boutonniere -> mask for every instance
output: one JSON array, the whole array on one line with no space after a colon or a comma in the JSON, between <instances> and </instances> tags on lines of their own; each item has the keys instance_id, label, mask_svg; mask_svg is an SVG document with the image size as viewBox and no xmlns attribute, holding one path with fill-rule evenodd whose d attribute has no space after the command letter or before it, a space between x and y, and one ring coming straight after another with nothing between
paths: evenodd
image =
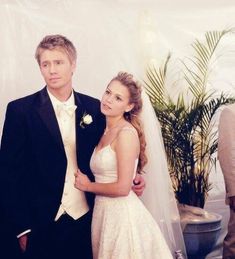
<instances>
[{"instance_id":1,"label":"boutonniere","mask_svg":"<svg viewBox=\"0 0 235 259\"><path fill-rule=\"evenodd\" d=\"M85 111L80 121L80 126L81 128L85 128L85 126L90 124L94 121L93 120L91 115L86 113Z\"/></svg>"}]
</instances>

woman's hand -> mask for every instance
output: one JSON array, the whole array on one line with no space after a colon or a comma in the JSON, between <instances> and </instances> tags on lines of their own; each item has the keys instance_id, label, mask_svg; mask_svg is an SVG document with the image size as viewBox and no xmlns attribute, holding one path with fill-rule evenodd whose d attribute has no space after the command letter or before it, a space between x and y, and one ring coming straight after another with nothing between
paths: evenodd
<instances>
[{"instance_id":1,"label":"woman's hand","mask_svg":"<svg viewBox=\"0 0 235 259\"><path fill-rule=\"evenodd\" d=\"M78 169L77 173L75 173L75 182L74 186L78 189L82 191L88 191L88 187L91 182L87 176L87 175L84 174Z\"/></svg>"},{"instance_id":2,"label":"woman's hand","mask_svg":"<svg viewBox=\"0 0 235 259\"><path fill-rule=\"evenodd\" d=\"M142 195L146 185L144 178L139 174L136 174L136 175L133 182L134 182L134 186L133 184L132 189L137 195L137 196L141 196Z\"/></svg>"}]
</instances>

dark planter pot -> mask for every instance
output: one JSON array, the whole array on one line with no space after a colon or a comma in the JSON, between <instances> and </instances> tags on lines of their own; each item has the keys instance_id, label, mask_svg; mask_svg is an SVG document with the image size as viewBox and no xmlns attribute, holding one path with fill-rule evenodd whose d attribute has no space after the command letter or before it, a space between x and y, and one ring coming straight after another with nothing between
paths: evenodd
<instances>
[{"instance_id":1,"label":"dark planter pot","mask_svg":"<svg viewBox=\"0 0 235 259\"><path fill-rule=\"evenodd\" d=\"M218 239L220 233L222 216L216 213L209 213L212 217L208 219L201 219L191 220L189 221L184 229L183 234L186 248L187 254L190 259L193 258L205 258L205 257L208 253L212 251L213 247Z\"/></svg>"}]
</instances>

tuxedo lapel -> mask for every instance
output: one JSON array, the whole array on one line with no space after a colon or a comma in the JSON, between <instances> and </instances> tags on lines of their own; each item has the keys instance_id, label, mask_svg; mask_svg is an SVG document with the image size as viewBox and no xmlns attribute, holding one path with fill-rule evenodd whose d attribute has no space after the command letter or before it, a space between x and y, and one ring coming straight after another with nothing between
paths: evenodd
<instances>
[{"instance_id":1,"label":"tuxedo lapel","mask_svg":"<svg viewBox=\"0 0 235 259\"><path fill-rule=\"evenodd\" d=\"M75 105L77 105L76 114L76 118L75 122L76 128L76 141L77 153L81 145L81 142L84 137L82 134L84 132L82 132L83 130L80 125L80 122L85 112L85 108L82 103L79 97L79 94L75 92L74 93L75 101Z\"/></svg>"},{"instance_id":2,"label":"tuxedo lapel","mask_svg":"<svg viewBox=\"0 0 235 259\"><path fill-rule=\"evenodd\" d=\"M51 101L47 92L46 87L39 92L39 100L38 113L39 113L42 120L44 122L53 138L63 150L64 148L63 143L59 127L56 117Z\"/></svg>"}]
</instances>

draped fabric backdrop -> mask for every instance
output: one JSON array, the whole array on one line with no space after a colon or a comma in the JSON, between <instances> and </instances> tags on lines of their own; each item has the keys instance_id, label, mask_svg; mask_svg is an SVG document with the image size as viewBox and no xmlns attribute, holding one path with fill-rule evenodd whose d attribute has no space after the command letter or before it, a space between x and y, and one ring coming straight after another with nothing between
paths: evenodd
<instances>
[{"instance_id":1,"label":"draped fabric backdrop","mask_svg":"<svg viewBox=\"0 0 235 259\"><path fill-rule=\"evenodd\" d=\"M221 30L235 25L234 15L235 11L235 2L230 0L102 0L0 0L0 84L0 136L2 131L6 106L9 101L41 89L44 85L38 66L34 58L34 51L40 40L47 34L62 34L71 39L78 51L78 61L77 70L74 76L74 89L100 98L103 91L109 80L121 70L131 72L140 80L145 79L145 69L147 64L153 63L159 66L170 50L174 59L190 56L192 50L190 45L195 37L201 39L207 30ZM226 37L221 43L220 53L222 57L218 59L214 65L210 87L219 90L234 92L235 79L234 75L235 65L235 50L234 37ZM224 216L223 229L218 247L211 255L215 256L221 254L221 241L225 233L228 212L224 204L224 186L222 174L219 169L211 174L213 186L209 200L206 205L209 210L218 211ZM177 77L176 63L172 63L172 77Z\"/></svg>"}]
</instances>

